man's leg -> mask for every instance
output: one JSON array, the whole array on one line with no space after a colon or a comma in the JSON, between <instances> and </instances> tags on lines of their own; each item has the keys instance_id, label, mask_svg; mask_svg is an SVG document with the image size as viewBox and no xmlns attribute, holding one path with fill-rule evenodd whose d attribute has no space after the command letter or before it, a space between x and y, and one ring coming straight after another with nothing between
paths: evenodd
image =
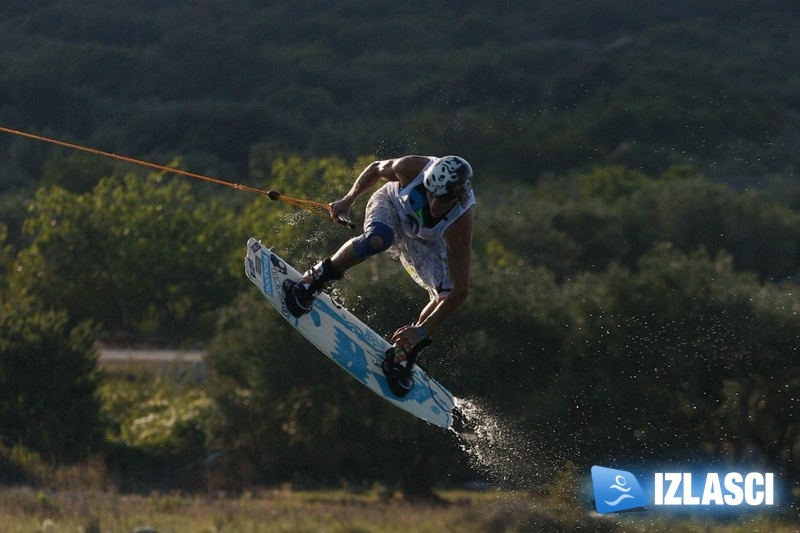
<instances>
[{"instance_id":1,"label":"man's leg","mask_svg":"<svg viewBox=\"0 0 800 533\"><path fill-rule=\"evenodd\" d=\"M394 241L394 230L392 224L397 223L397 214L392 205L386 189L381 187L370 199L367 206L363 234L347 241L331 256L323 260L306 272L299 282L288 281L283 285L287 307L294 316L298 317L310 311L316 294L327 287L332 282L342 278L346 271L369 257L388 250Z\"/></svg>"}]
</instances>

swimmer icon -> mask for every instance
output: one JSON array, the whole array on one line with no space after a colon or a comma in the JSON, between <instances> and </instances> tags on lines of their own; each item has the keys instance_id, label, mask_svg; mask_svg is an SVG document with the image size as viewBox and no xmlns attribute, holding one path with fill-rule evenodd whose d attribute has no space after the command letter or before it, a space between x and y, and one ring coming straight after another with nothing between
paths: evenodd
<instances>
[{"instance_id":1,"label":"swimmer icon","mask_svg":"<svg viewBox=\"0 0 800 533\"><path fill-rule=\"evenodd\" d=\"M643 507L648 504L648 500L635 477L632 473L625 471L596 466L591 468L595 507L598 513L603 514L628 510Z\"/></svg>"}]
</instances>

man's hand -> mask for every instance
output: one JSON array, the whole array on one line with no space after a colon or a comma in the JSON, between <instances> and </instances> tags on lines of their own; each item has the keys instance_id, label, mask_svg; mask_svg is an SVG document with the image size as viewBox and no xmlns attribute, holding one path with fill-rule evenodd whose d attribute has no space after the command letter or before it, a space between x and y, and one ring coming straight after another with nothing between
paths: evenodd
<instances>
[{"instance_id":1,"label":"man's hand","mask_svg":"<svg viewBox=\"0 0 800 533\"><path fill-rule=\"evenodd\" d=\"M355 201L355 197L347 195L340 199L329 204L329 208L330 214L333 220L341 220L350 221L350 211Z\"/></svg>"},{"instance_id":2,"label":"man's hand","mask_svg":"<svg viewBox=\"0 0 800 533\"><path fill-rule=\"evenodd\" d=\"M391 339L392 343L398 345L407 353L411 353L416 345L428 338L422 327L411 325L406 325L398 329L393 335Z\"/></svg>"}]
</instances>

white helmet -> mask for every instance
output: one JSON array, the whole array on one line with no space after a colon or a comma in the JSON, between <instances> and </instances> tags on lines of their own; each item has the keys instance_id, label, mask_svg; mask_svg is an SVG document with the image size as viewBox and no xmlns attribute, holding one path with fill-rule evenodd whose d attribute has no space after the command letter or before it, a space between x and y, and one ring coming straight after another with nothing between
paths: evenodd
<instances>
[{"instance_id":1,"label":"white helmet","mask_svg":"<svg viewBox=\"0 0 800 533\"><path fill-rule=\"evenodd\" d=\"M425 170L423 181L425 187L431 194L439 199L446 200L451 200L456 198L456 194L455 190L457 186L462 185L469 187L469 183L473 176L473 172L469 163L464 159L457 156L449 155L439 159Z\"/></svg>"}]
</instances>

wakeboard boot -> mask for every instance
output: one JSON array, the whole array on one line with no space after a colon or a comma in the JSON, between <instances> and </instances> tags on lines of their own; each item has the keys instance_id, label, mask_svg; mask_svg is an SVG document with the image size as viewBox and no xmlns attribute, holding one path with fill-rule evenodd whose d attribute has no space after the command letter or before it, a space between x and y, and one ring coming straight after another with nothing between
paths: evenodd
<instances>
[{"instance_id":1,"label":"wakeboard boot","mask_svg":"<svg viewBox=\"0 0 800 533\"><path fill-rule=\"evenodd\" d=\"M288 310L293 316L298 318L311 311L315 297L320 292L328 289L333 282L342 278L344 274L332 264L331 258L327 257L315 265L305 273L301 279L297 281L286 279L283 284L284 300Z\"/></svg>"},{"instance_id":2,"label":"wakeboard boot","mask_svg":"<svg viewBox=\"0 0 800 533\"><path fill-rule=\"evenodd\" d=\"M431 339L427 337L416 345L410 353L405 352L400 346L395 345L386 350L382 364L382 370L386 378L390 390L398 397L404 397L410 392L413 387L413 369L417 358L424 348L431 344Z\"/></svg>"}]
</instances>

